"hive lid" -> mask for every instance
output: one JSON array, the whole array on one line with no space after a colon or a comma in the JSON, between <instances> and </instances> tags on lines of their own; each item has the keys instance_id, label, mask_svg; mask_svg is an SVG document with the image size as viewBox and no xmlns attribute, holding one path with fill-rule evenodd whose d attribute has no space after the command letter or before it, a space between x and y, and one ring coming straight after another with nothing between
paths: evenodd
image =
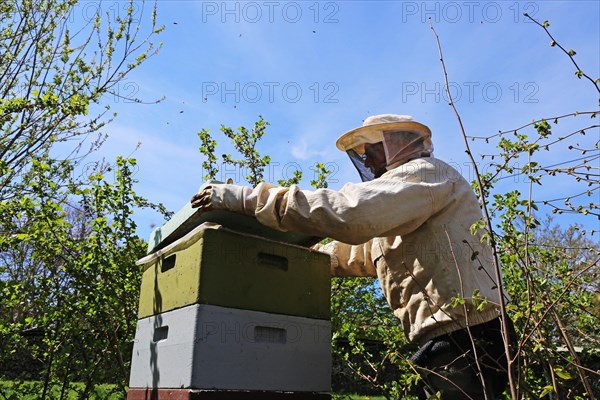
<instances>
[{"instance_id":1,"label":"hive lid","mask_svg":"<svg viewBox=\"0 0 600 400\"><path fill-rule=\"evenodd\" d=\"M247 233L273 240L304 246L311 246L319 242L322 238L289 231L285 232L276 230L261 224L253 217L222 210L217 210L205 212L192 208L189 202L162 226L155 229L151 232L148 244L148 254L152 253L174 242L204 222L211 222L241 233ZM205 186L210 183L219 183L221 182L211 181L204 184L200 187L199 191Z\"/></svg>"}]
</instances>

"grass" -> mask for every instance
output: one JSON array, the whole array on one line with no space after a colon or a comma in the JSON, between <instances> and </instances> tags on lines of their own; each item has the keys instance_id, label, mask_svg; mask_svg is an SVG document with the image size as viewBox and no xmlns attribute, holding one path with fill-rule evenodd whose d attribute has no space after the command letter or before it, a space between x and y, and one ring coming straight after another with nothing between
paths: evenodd
<instances>
[{"instance_id":1,"label":"grass","mask_svg":"<svg viewBox=\"0 0 600 400\"><path fill-rule=\"evenodd\" d=\"M43 383L38 381L4 381L0 380L0 400L35 400L39 398L43 389ZM94 400L123 400L123 395L119 392L115 385L97 385L92 391L89 399ZM385 400L384 396L370 396L354 394L338 394L332 396L332 399L339 400ZM68 400L78 400L85 387L82 383L71 383L65 397ZM59 399L62 388L59 384L50 387L49 399Z\"/></svg>"},{"instance_id":2,"label":"grass","mask_svg":"<svg viewBox=\"0 0 600 400\"><path fill-rule=\"evenodd\" d=\"M4 381L0 380L0 400L32 400L39 399L43 389L43 383L38 381ZM95 400L121 400L125 397L118 390L115 385L110 385L98 385L93 388L91 393L88 399ZM82 383L71 383L66 391L65 399L70 400L78 400L85 387ZM62 389L61 385L56 384L49 387L48 399L59 399Z\"/></svg>"}]
</instances>

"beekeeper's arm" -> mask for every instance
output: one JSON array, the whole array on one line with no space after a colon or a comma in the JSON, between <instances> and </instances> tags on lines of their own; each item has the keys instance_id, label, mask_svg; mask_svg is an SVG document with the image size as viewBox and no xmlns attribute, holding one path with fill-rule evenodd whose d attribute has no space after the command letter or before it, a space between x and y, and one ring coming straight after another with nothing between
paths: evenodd
<instances>
[{"instance_id":1,"label":"beekeeper's arm","mask_svg":"<svg viewBox=\"0 0 600 400\"><path fill-rule=\"evenodd\" d=\"M315 250L327 253L331 256L331 275L339 277L376 277L376 269L373 263L370 252L371 246L371 241L360 245L351 245L337 241L333 241L326 244L318 244L312 247Z\"/></svg>"},{"instance_id":2,"label":"beekeeper's arm","mask_svg":"<svg viewBox=\"0 0 600 400\"><path fill-rule=\"evenodd\" d=\"M313 191L302 191L295 184L288 188L261 183L254 189L235 185L217 184L203 190L192 198L192 206L207 210L222 209L255 216L260 223L278 230L298 232L314 236L329 237L339 241L322 249L335 256L337 260L333 260L334 275L376 275L370 254L370 240L375 237L396 236L411 232L428 219L432 211L430 188L426 185L402 179L397 176L391 179L383 177L373 181L346 185L339 191L320 189Z\"/></svg>"}]
</instances>

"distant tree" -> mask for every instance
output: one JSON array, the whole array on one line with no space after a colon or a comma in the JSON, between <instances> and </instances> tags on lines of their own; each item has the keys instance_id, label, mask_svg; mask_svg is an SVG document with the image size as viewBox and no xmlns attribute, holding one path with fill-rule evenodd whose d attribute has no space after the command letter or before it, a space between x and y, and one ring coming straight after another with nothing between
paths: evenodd
<instances>
[{"instance_id":1,"label":"distant tree","mask_svg":"<svg viewBox=\"0 0 600 400\"><path fill-rule=\"evenodd\" d=\"M143 2L123 2L122 16L103 8L104 2L94 3L95 8L85 7L76 0L32 0L28 1L6 0L0 6L0 200L7 200L21 195L26 188L20 175L30 168L32 161L59 143L72 143L70 159L74 161L100 145L104 137L99 130L115 116L109 113L110 107L106 95L122 96L123 92L119 87L130 72L159 50L149 39L163 29L156 26L156 11L151 11L149 31L142 37L139 23L142 16ZM89 141L87 149L83 148L85 138Z\"/></svg>"},{"instance_id":2,"label":"distant tree","mask_svg":"<svg viewBox=\"0 0 600 400\"><path fill-rule=\"evenodd\" d=\"M15 233L0 238L0 291L4 300L0 305L0 363L6 367L12 360L12 353L29 354L30 360L36 360L37 372L34 376L8 376L25 380L37 379L43 382L43 390L35 389L35 398L48 398L52 387L60 387L60 398L65 398L72 382L83 382L80 398L87 398L98 383L116 383L116 390L125 395L136 320L136 312L142 271L134 262L146 253L146 244L135 235L136 226L132 218L134 207L146 206L147 201L134 194L132 176L134 160L118 159L115 167L107 170L116 174L115 182L109 182L99 173L92 176L89 186L74 188L70 195L70 204L64 203L62 189L54 183L53 161L48 160L46 164L37 163L26 173L36 176L30 183L31 195L23 199L17 214L13 215L11 230ZM29 343L23 333L33 329L42 333L42 343Z\"/></svg>"},{"instance_id":3,"label":"distant tree","mask_svg":"<svg viewBox=\"0 0 600 400\"><path fill-rule=\"evenodd\" d=\"M149 40L163 29L156 25L156 8L144 17L142 1L119 2L119 13L109 10L106 2L81 3L76 0L7 0L0 3L0 292L3 300L0 305L0 364L6 365L16 353L28 353L39 367L39 375L20 377L42 379L43 389L32 394L37 398L48 398L58 385L60 398L65 398L73 381L84 382L81 397L88 398L97 383L113 382L124 396L128 378L130 354L135 324L140 272L134 263L144 252L144 243L136 235L132 215L135 207L153 207L165 212L162 206L153 204L135 194L133 175L134 160L118 158L114 166L100 161L83 171L81 167L82 160L101 145L105 137L102 128L116 116L110 113L109 100L123 95L122 87L128 74L157 52L158 47ZM34 330L42 333L42 342L28 343L24 334Z\"/></svg>"}]
</instances>

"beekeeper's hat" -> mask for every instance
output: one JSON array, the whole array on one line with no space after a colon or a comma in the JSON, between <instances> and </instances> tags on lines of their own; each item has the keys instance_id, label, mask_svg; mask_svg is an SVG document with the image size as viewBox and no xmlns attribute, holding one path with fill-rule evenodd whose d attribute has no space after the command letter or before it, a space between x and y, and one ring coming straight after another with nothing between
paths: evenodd
<instances>
[{"instance_id":1,"label":"beekeeper's hat","mask_svg":"<svg viewBox=\"0 0 600 400\"><path fill-rule=\"evenodd\" d=\"M362 126L349 131L342 135L336 142L336 146L341 150L347 152L360 174L363 181L373 180L373 172L364 166L365 152L365 144L383 142L387 167L392 168L402 163L425 154L429 156L433 155L433 148L430 129L425 125L413 120L409 115L381 114L366 118Z\"/></svg>"}]
</instances>

